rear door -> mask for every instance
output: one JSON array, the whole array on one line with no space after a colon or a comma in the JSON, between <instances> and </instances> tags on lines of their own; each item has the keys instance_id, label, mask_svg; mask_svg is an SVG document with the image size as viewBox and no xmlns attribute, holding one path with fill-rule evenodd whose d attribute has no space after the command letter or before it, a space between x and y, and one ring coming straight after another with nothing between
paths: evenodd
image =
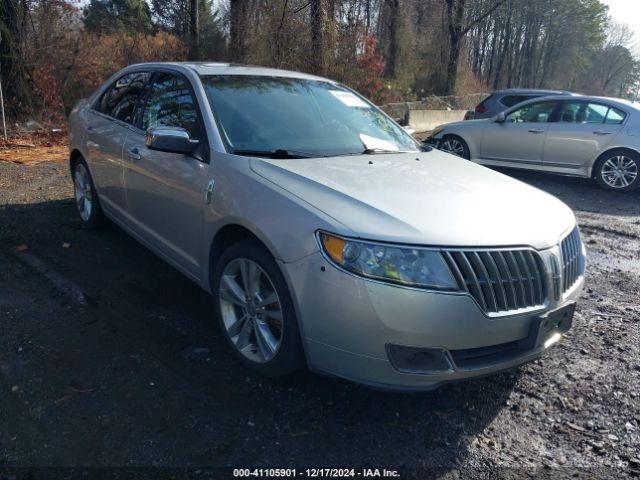
<instances>
[{"instance_id":1,"label":"rear door","mask_svg":"<svg viewBox=\"0 0 640 480\"><path fill-rule=\"evenodd\" d=\"M507 113L504 122L488 122L484 127L481 145L481 157L488 160L527 165L541 165L545 137L549 124L558 102L550 100L531 102L521 106Z\"/></svg>"},{"instance_id":2,"label":"rear door","mask_svg":"<svg viewBox=\"0 0 640 480\"><path fill-rule=\"evenodd\" d=\"M600 101L567 100L563 102L559 110L558 121L551 124L547 133L543 159L543 163L548 166L572 169L587 168L594 159L611 144L613 140L622 129L626 113L617 108Z\"/></svg>"},{"instance_id":3,"label":"rear door","mask_svg":"<svg viewBox=\"0 0 640 480\"><path fill-rule=\"evenodd\" d=\"M133 113L139 96L149 77L149 72L134 72L122 76L106 89L94 105L87 116L88 120L85 126L85 151L93 179L100 193L102 205L116 214L122 214L126 209L126 194L124 188L124 171L122 163L123 146L130 126L133 122Z\"/></svg>"},{"instance_id":4,"label":"rear door","mask_svg":"<svg viewBox=\"0 0 640 480\"><path fill-rule=\"evenodd\" d=\"M136 121L136 128L132 128L124 146L125 174L130 220L137 233L154 248L195 279L199 278L202 259L199 258L202 226L202 211L208 176L209 147L199 107L189 81L180 74L172 72L155 72L144 94ZM156 126L169 126L185 128L190 134L192 139L200 140L200 145L193 155L171 153L149 150L146 145L146 130Z\"/></svg>"}]
</instances>

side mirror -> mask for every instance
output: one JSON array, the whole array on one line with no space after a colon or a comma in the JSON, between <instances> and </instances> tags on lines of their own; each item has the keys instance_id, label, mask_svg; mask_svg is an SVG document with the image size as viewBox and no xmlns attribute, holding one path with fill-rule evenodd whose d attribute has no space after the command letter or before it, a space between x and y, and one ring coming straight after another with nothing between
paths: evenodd
<instances>
[{"instance_id":1,"label":"side mirror","mask_svg":"<svg viewBox=\"0 0 640 480\"><path fill-rule=\"evenodd\" d=\"M494 117L494 121L497 123L504 123L506 120L506 116L504 112L500 112Z\"/></svg>"},{"instance_id":2,"label":"side mirror","mask_svg":"<svg viewBox=\"0 0 640 480\"><path fill-rule=\"evenodd\" d=\"M146 143L147 147L152 150L167 152L171 153L188 154L192 152L199 143L197 140L192 140L187 130L179 127L172 127L160 126L151 128L147 131Z\"/></svg>"}]
</instances>

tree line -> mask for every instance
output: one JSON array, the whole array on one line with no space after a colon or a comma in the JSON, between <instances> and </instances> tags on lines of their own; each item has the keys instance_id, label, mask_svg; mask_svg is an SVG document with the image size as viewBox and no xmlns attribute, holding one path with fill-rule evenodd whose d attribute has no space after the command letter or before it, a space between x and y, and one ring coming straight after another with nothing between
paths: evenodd
<instances>
[{"instance_id":1,"label":"tree line","mask_svg":"<svg viewBox=\"0 0 640 480\"><path fill-rule=\"evenodd\" d=\"M611 22L605 5L599 0L92 0L80 3L75 0L2 0L0 7L0 67L8 110L15 118L26 116L61 118L81 96L87 95L109 75L129 63L154 60L228 61L305 71L334 78L354 87L377 102L410 101L430 95L463 94L507 87L552 88L625 97L637 97L640 80L640 62L634 47L636 41L628 27Z\"/></svg>"}]
</instances>

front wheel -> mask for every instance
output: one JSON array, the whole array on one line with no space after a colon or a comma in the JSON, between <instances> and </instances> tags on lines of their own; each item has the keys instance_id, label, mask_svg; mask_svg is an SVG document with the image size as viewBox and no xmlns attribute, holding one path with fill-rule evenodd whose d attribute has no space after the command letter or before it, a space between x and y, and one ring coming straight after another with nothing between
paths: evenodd
<instances>
[{"instance_id":1,"label":"front wheel","mask_svg":"<svg viewBox=\"0 0 640 480\"><path fill-rule=\"evenodd\" d=\"M445 135L442 140L440 144L440 150L460 157L469 160L470 158L470 154L469 149L465 141L461 138L455 135Z\"/></svg>"},{"instance_id":2,"label":"front wheel","mask_svg":"<svg viewBox=\"0 0 640 480\"><path fill-rule=\"evenodd\" d=\"M612 151L602 156L597 162L594 169L594 176L599 185L604 189L622 192L627 192L635 190L640 186L640 178L639 174L640 166L640 157L637 153L626 151Z\"/></svg>"},{"instance_id":3,"label":"front wheel","mask_svg":"<svg viewBox=\"0 0 640 480\"><path fill-rule=\"evenodd\" d=\"M304 365L303 354L295 310L283 275L275 261L268 251L255 241L246 240L233 245L224 251L216 265L212 281L212 290L220 326L226 340L239 360L247 367L261 374L272 377L279 377L295 371Z\"/></svg>"}]
</instances>

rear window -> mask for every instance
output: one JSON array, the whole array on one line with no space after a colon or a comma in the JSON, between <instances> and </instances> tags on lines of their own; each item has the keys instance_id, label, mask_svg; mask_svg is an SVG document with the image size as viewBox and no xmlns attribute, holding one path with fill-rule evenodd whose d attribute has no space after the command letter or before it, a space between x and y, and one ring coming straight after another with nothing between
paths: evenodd
<instances>
[{"instance_id":1,"label":"rear window","mask_svg":"<svg viewBox=\"0 0 640 480\"><path fill-rule=\"evenodd\" d=\"M500 104L501 103L507 107L511 107L517 104L525 101L531 99L539 97L539 95L508 95L500 99Z\"/></svg>"}]
</instances>

